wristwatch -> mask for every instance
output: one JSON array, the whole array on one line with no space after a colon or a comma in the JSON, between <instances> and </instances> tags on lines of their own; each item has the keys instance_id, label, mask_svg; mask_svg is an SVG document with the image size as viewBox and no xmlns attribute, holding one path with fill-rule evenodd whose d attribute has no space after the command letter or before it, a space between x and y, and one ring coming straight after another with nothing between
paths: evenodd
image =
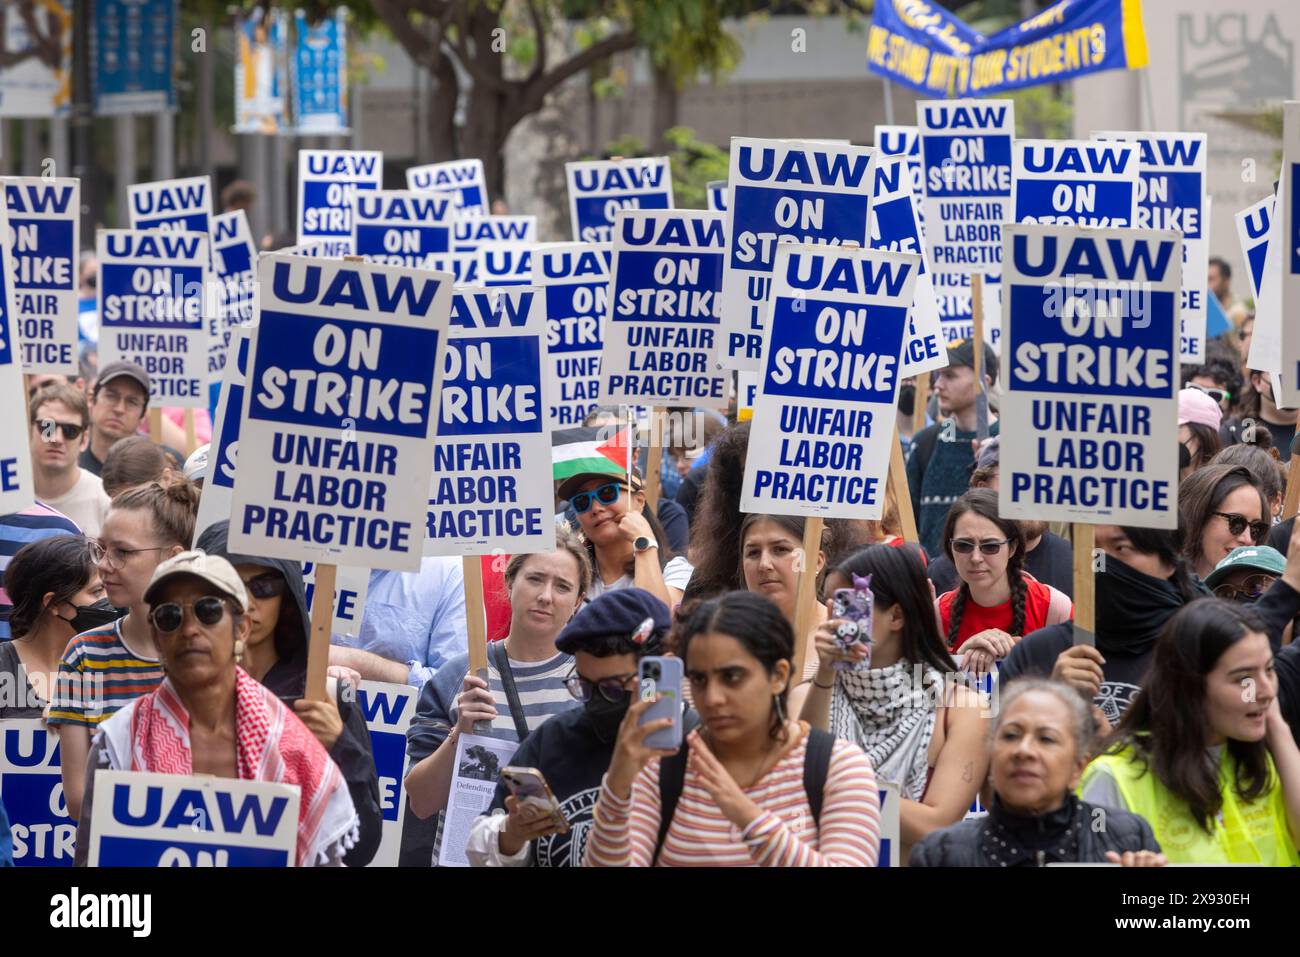
<instances>
[{"instance_id":1,"label":"wristwatch","mask_svg":"<svg viewBox=\"0 0 1300 957\"><path fill-rule=\"evenodd\" d=\"M657 543L654 539L644 536L640 536L633 541L634 552L639 554L658 547Z\"/></svg>"}]
</instances>

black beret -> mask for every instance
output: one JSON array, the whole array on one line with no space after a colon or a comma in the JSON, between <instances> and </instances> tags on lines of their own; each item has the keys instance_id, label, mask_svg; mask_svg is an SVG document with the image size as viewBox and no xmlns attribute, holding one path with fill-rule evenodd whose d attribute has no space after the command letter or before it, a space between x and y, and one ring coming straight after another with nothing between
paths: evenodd
<instances>
[{"instance_id":1,"label":"black beret","mask_svg":"<svg viewBox=\"0 0 1300 957\"><path fill-rule=\"evenodd\" d=\"M657 653L671 625L669 608L656 597L643 589L632 587L606 592L587 604L574 616L557 637L556 649L568 654L585 649L588 643L613 636L624 640L628 653ZM653 625L639 642L634 638L648 619Z\"/></svg>"}]
</instances>

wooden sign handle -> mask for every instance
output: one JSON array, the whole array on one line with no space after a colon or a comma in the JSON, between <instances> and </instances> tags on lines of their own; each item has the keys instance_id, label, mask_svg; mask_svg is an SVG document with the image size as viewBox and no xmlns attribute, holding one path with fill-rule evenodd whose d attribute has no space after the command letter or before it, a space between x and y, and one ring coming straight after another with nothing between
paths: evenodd
<instances>
[{"instance_id":1,"label":"wooden sign handle","mask_svg":"<svg viewBox=\"0 0 1300 957\"><path fill-rule=\"evenodd\" d=\"M646 502L651 514L657 515L659 501L661 490L661 473L663 449L662 440L663 419L666 410L662 407L654 407L651 412L647 467L647 473L644 477Z\"/></svg>"},{"instance_id":2,"label":"wooden sign handle","mask_svg":"<svg viewBox=\"0 0 1300 957\"><path fill-rule=\"evenodd\" d=\"M469 673L481 679L485 684L489 682L484 595L481 560L479 556L462 556L469 661L468 666ZM485 734L490 731L491 721L476 722L475 733Z\"/></svg>"},{"instance_id":3,"label":"wooden sign handle","mask_svg":"<svg viewBox=\"0 0 1300 957\"><path fill-rule=\"evenodd\" d=\"M198 447L195 422L195 413L193 408L186 408L183 413L183 420L185 435L185 452L187 459Z\"/></svg>"},{"instance_id":4,"label":"wooden sign handle","mask_svg":"<svg viewBox=\"0 0 1300 957\"><path fill-rule=\"evenodd\" d=\"M906 542L919 544L919 536L914 515L901 444L896 434L892 447L889 474L889 482L892 489L899 516L902 536Z\"/></svg>"},{"instance_id":5,"label":"wooden sign handle","mask_svg":"<svg viewBox=\"0 0 1300 957\"><path fill-rule=\"evenodd\" d=\"M807 659L809 634L816 623L818 601L816 591L817 565L825 519L819 517L806 518L802 545L803 551L802 567L799 576L795 613L795 656L791 681L792 687L802 682L805 663Z\"/></svg>"},{"instance_id":6,"label":"wooden sign handle","mask_svg":"<svg viewBox=\"0 0 1300 957\"><path fill-rule=\"evenodd\" d=\"M159 407L152 407L148 410L149 428L150 439L154 444L161 445L163 440L162 431L162 409Z\"/></svg>"},{"instance_id":7,"label":"wooden sign handle","mask_svg":"<svg viewBox=\"0 0 1300 957\"><path fill-rule=\"evenodd\" d=\"M914 406L912 417L912 427L914 435L926 427L926 416L930 390L931 372L926 372L916 376L916 386Z\"/></svg>"},{"instance_id":8,"label":"wooden sign handle","mask_svg":"<svg viewBox=\"0 0 1300 957\"><path fill-rule=\"evenodd\" d=\"M308 655L305 696L310 700L327 701L326 681L336 588L337 565L333 564L316 563L311 613L310 641Z\"/></svg>"},{"instance_id":9,"label":"wooden sign handle","mask_svg":"<svg viewBox=\"0 0 1300 957\"><path fill-rule=\"evenodd\" d=\"M1287 472L1287 479L1281 519L1285 521L1295 516L1300 509L1300 435L1296 435L1292 442Z\"/></svg>"},{"instance_id":10,"label":"wooden sign handle","mask_svg":"<svg viewBox=\"0 0 1300 957\"><path fill-rule=\"evenodd\" d=\"M972 334L973 356L973 367L977 391L983 393L983 352L982 345L984 340L983 331L984 322L982 296L983 279L981 274L977 273L971 275L972 318L973 328Z\"/></svg>"},{"instance_id":11,"label":"wooden sign handle","mask_svg":"<svg viewBox=\"0 0 1300 957\"><path fill-rule=\"evenodd\" d=\"M1074 626L1091 634L1095 632L1095 584L1093 565L1093 558L1095 545L1093 524L1072 523L1073 554Z\"/></svg>"}]
</instances>

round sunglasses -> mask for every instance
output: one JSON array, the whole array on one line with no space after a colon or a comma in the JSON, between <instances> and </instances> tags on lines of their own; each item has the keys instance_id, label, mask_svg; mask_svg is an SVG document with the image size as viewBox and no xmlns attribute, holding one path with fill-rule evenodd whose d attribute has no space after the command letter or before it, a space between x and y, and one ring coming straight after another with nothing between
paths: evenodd
<instances>
[{"instance_id":1,"label":"round sunglasses","mask_svg":"<svg viewBox=\"0 0 1300 957\"><path fill-rule=\"evenodd\" d=\"M1249 527L1254 544L1261 544L1266 538L1271 527L1270 523L1260 520L1250 521L1245 516L1235 513L1229 513L1214 511L1209 514L1225 519L1230 532L1234 536L1239 536Z\"/></svg>"},{"instance_id":2,"label":"round sunglasses","mask_svg":"<svg viewBox=\"0 0 1300 957\"><path fill-rule=\"evenodd\" d=\"M973 553L977 546L983 555L990 556L996 555L1004 546L1010 543L1011 539L997 540L986 540L978 542L968 539L950 539L950 546L955 553L966 555Z\"/></svg>"},{"instance_id":3,"label":"round sunglasses","mask_svg":"<svg viewBox=\"0 0 1300 957\"><path fill-rule=\"evenodd\" d=\"M606 505L610 505L618 501L621 491L621 485L617 482L611 482L593 490L579 493L570 498L570 502L575 512L580 515L590 510L597 501Z\"/></svg>"},{"instance_id":4,"label":"round sunglasses","mask_svg":"<svg viewBox=\"0 0 1300 957\"><path fill-rule=\"evenodd\" d=\"M617 704L625 700L630 693L625 686L630 679L636 678L637 674L631 674L612 676L594 682L582 676L575 671L564 679L564 683L571 696L584 703L590 700L597 690L606 701Z\"/></svg>"},{"instance_id":5,"label":"round sunglasses","mask_svg":"<svg viewBox=\"0 0 1300 957\"><path fill-rule=\"evenodd\" d=\"M1239 585L1224 583L1216 586L1214 590L1215 596L1226 600L1243 603L1251 603L1257 601L1273 583L1277 576L1265 573L1261 573L1247 577Z\"/></svg>"},{"instance_id":6,"label":"round sunglasses","mask_svg":"<svg viewBox=\"0 0 1300 957\"><path fill-rule=\"evenodd\" d=\"M170 602L159 605L150 612L149 620L160 633L172 633L182 626L185 609L190 608L199 624L210 626L217 624L225 613L226 603L224 599L213 596L205 596L191 603Z\"/></svg>"}]
</instances>

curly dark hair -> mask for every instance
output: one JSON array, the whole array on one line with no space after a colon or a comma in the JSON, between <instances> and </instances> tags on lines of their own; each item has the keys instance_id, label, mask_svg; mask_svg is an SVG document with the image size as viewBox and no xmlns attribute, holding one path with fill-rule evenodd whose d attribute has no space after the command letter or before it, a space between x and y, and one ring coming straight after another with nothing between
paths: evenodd
<instances>
[{"instance_id":1,"label":"curly dark hair","mask_svg":"<svg viewBox=\"0 0 1300 957\"><path fill-rule=\"evenodd\" d=\"M690 544L694 570L683 599L707 596L744 588L739 579L740 530L742 521L740 503L751 422L745 421L730 426L719 435L713 445L691 532Z\"/></svg>"}]
</instances>

